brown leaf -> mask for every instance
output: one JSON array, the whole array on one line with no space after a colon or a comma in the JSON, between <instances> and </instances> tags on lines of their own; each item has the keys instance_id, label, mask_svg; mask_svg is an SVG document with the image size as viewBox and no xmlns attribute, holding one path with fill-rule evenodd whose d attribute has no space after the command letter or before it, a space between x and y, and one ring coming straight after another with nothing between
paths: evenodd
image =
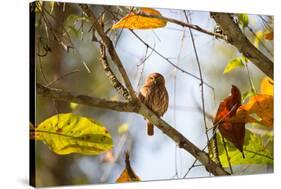
<instances>
[{"instance_id":1,"label":"brown leaf","mask_svg":"<svg viewBox=\"0 0 281 189\"><path fill-rule=\"evenodd\" d=\"M273 40L274 34L271 30L270 32L268 32L264 34L264 38L267 40Z\"/></svg>"},{"instance_id":2,"label":"brown leaf","mask_svg":"<svg viewBox=\"0 0 281 189\"><path fill-rule=\"evenodd\" d=\"M137 15L136 13L132 12L131 12L120 20L119 22L115 23L112 27L112 29L122 28L135 29L147 29L160 28L166 26L167 22L164 20L163 20L156 18L152 18L144 16ZM149 15L161 15L160 12L154 9L148 8L140 8L140 13L143 13Z\"/></svg>"},{"instance_id":3,"label":"brown leaf","mask_svg":"<svg viewBox=\"0 0 281 189\"><path fill-rule=\"evenodd\" d=\"M132 168L130 164L129 157L128 151L127 153L126 151L126 155L125 162L126 166L124 170L123 170L121 174L116 181L118 183L124 182L135 181L140 181L140 179L135 173Z\"/></svg>"},{"instance_id":4,"label":"brown leaf","mask_svg":"<svg viewBox=\"0 0 281 189\"><path fill-rule=\"evenodd\" d=\"M217 125L218 123L218 128L222 136L232 143L235 147L239 149L242 153L243 155L243 149L245 133L245 123L235 123L227 122L228 119L236 115L236 110L237 110L241 104L241 94L239 90L236 86L232 85L231 91L231 95L224 99L224 101L220 103L218 110L216 115L214 124Z\"/></svg>"}]
</instances>

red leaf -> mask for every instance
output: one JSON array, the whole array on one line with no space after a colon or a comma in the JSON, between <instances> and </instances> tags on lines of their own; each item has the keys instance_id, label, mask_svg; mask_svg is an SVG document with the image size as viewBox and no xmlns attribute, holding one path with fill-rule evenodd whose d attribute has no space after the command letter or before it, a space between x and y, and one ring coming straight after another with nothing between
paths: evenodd
<instances>
[{"instance_id":1,"label":"red leaf","mask_svg":"<svg viewBox=\"0 0 281 189\"><path fill-rule=\"evenodd\" d=\"M231 95L224 99L224 101L220 103L218 110L216 115L214 124L217 125L218 123L218 128L222 136L228 140L230 142L243 153L243 149L245 133L245 123L238 123L224 122L226 121L230 118L236 115L236 111L241 105L241 94L239 90L236 86L232 85L231 91Z\"/></svg>"}]
</instances>

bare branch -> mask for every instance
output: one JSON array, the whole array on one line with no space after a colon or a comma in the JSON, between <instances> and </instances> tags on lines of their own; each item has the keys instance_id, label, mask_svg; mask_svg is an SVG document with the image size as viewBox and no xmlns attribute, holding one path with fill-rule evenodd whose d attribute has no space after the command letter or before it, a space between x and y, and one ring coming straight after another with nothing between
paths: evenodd
<instances>
[{"instance_id":1,"label":"bare branch","mask_svg":"<svg viewBox=\"0 0 281 189\"><path fill-rule=\"evenodd\" d=\"M248 58L262 71L268 76L272 79L273 79L273 62L268 58L253 45L242 32L239 27L233 20L232 16L230 14L224 13L211 13L211 15L219 26L220 26L223 31L223 32L227 37L227 42L233 45L234 46L243 54Z\"/></svg>"},{"instance_id":2,"label":"bare branch","mask_svg":"<svg viewBox=\"0 0 281 189\"><path fill-rule=\"evenodd\" d=\"M186 23L176 19L166 17L159 15L154 15L146 13L142 11L139 11L135 14L142 16L147 17L160 19L165 21L179 25L183 27L187 27L191 29L196 30L200 32L204 33L211 36L225 40L226 39L225 36L219 33L215 33L202 28L200 26L188 23Z\"/></svg>"},{"instance_id":3,"label":"bare branch","mask_svg":"<svg viewBox=\"0 0 281 189\"><path fill-rule=\"evenodd\" d=\"M37 88L36 92L41 95L48 97L65 101L69 102L73 102L90 106L112 110L116 111L125 112L134 112L139 114L143 116L153 124L157 126L161 131L173 140L178 144L180 148L182 148L193 155L197 159L205 166L208 171L217 176L222 175L230 175L224 169L219 166L213 161L211 160L209 156L206 152L202 151L187 139L180 133L170 125L155 114L142 103L138 102L123 102L111 101L94 97L87 96L85 95L81 95L75 96L70 93L65 91L52 89L45 87L40 84L37 84Z\"/></svg>"},{"instance_id":4,"label":"bare branch","mask_svg":"<svg viewBox=\"0 0 281 189\"><path fill-rule=\"evenodd\" d=\"M106 51L105 47L101 42L100 47L100 52L101 56L100 61L108 78L111 82L113 86L119 94L125 98L125 99L129 100L129 93L127 89L122 85L114 74L110 67L109 66L106 55Z\"/></svg>"},{"instance_id":5,"label":"bare branch","mask_svg":"<svg viewBox=\"0 0 281 189\"><path fill-rule=\"evenodd\" d=\"M68 92L61 90L52 89L47 87L45 87L40 84L36 84L36 90L37 94L52 98L58 100L66 101L68 102L72 102L89 106L91 106L105 109L109 109L114 111L125 112L136 112L138 108L137 105L126 102L116 101L112 101L99 98L85 95L79 95L75 96Z\"/></svg>"},{"instance_id":6,"label":"bare branch","mask_svg":"<svg viewBox=\"0 0 281 189\"><path fill-rule=\"evenodd\" d=\"M159 52L153 47L151 46L147 43L139 36L132 30L130 30L133 35L148 48L150 49L163 59L165 60L171 65L183 73L184 73L200 81L200 77L197 76L181 68L170 60L170 59L166 57ZM213 87L209 84L207 82L203 81L203 83L211 89L214 90L214 87Z\"/></svg>"},{"instance_id":7,"label":"bare branch","mask_svg":"<svg viewBox=\"0 0 281 189\"><path fill-rule=\"evenodd\" d=\"M120 73L121 74L127 88L132 99L132 100L136 100L137 98L131 83L127 74L125 70L117 53L116 52L112 42L110 39L103 30L101 25L99 23L95 16L88 6L89 5L83 4L79 4L80 7L87 16L92 23L97 32L101 38L102 41L107 48L111 57L112 60L116 65Z\"/></svg>"}]
</instances>

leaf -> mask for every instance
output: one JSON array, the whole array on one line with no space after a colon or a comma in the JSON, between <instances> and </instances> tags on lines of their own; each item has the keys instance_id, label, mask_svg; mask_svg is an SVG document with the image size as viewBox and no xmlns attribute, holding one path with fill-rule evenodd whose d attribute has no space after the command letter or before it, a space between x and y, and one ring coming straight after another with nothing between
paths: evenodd
<instances>
[{"instance_id":1,"label":"leaf","mask_svg":"<svg viewBox=\"0 0 281 189\"><path fill-rule=\"evenodd\" d=\"M268 77L264 77L261 82L260 87L260 92L261 94L265 94L272 95L273 97L274 91L274 87L273 85L274 83L272 79Z\"/></svg>"},{"instance_id":2,"label":"leaf","mask_svg":"<svg viewBox=\"0 0 281 189\"><path fill-rule=\"evenodd\" d=\"M129 125L126 123L121 124L118 128L118 133L121 134L128 132Z\"/></svg>"},{"instance_id":3,"label":"leaf","mask_svg":"<svg viewBox=\"0 0 281 189\"><path fill-rule=\"evenodd\" d=\"M55 6L55 1L51 1L49 2L50 4L50 8L51 6L50 10L50 14L52 14L53 11Z\"/></svg>"},{"instance_id":4,"label":"leaf","mask_svg":"<svg viewBox=\"0 0 281 189\"><path fill-rule=\"evenodd\" d=\"M70 32L74 34L74 36L78 38L80 35L80 31L73 26L69 25L67 27L68 32Z\"/></svg>"},{"instance_id":5,"label":"leaf","mask_svg":"<svg viewBox=\"0 0 281 189\"><path fill-rule=\"evenodd\" d=\"M269 40L273 40L274 36L274 35L273 31L271 31L264 34L264 39Z\"/></svg>"},{"instance_id":6,"label":"leaf","mask_svg":"<svg viewBox=\"0 0 281 189\"><path fill-rule=\"evenodd\" d=\"M250 164L273 164L273 139L272 132L264 132L261 134L256 134L251 131L247 129L246 130L245 135L245 139L244 152L245 158L241 158L241 154L239 150L229 142L226 146L230 160L231 165L233 166L237 165ZM223 144L221 135L217 132L217 149L218 147L220 161L223 167L225 168L229 167L228 161L225 149Z\"/></svg>"},{"instance_id":7,"label":"leaf","mask_svg":"<svg viewBox=\"0 0 281 189\"><path fill-rule=\"evenodd\" d=\"M239 23L243 29L248 26L249 22L249 18L247 14L239 14L238 17Z\"/></svg>"},{"instance_id":8,"label":"leaf","mask_svg":"<svg viewBox=\"0 0 281 189\"><path fill-rule=\"evenodd\" d=\"M136 13L132 12L131 12L116 23L112 26L112 29L122 28L135 29L146 29L161 28L166 26L167 22L164 20L163 20L156 18L152 18L144 16L137 15ZM140 8L140 13L142 13L148 15L161 15L160 12L154 9L148 8Z\"/></svg>"},{"instance_id":9,"label":"leaf","mask_svg":"<svg viewBox=\"0 0 281 189\"><path fill-rule=\"evenodd\" d=\"M79 104L78 103L70 102L70 106L71 110L74 110L78 108Z\"/></svg>"},{"instance_id":10,"label":"leaf","mask_svg":"<svg viewBox=\"0 0 281 189\"><path fill-rule=\"evenodd\" d=\"M112 143L112 139L106 128L104 128L101 124L90 118L84 117L70 113L64 114L58 114L51 117L42 122L38 126L34 131L36 140L41 140L50 147L51 150L58 154L63 155L73 153L78 153L88 155L96 155L111 149L113 145Z\"/></svg>"},{"instance_id":11,"label":"leaf","mask_svg":"<svg viewBox=\"0 0 281 189\"><path fill-rule=\"evenodd\" d=\"M260 31L256 32L256 33L254 41L254 46L258 48L261 40L262 40L264 35L263 31Z\"/></svg>"},{"instance_id":12,"label":"leaf","mask_svg":"<svg viewBox=\"0 0 281 189\"><path fill-rule=\"evenodd\" d=\"M231 91L231 95L224 99L224 101L220 103L215 119L214 124L217 125L220 132L224 138L225 138L233 144L237 148L243 153L243 148L245 133L245 124L243 123L237 123L227 122L225 121L232 117L236 115L236 111L241 104L241 95L240 91L236 86L232 85Z\"/></svg>"},{"instance_id":13,"label":"leaf","mask_svg":"<svg viewBox=\"0 0 281 189\"><path fill-rule=\"evenodd\" d=\"M125 163L126 167L125 168L122 172L121 174L116 181L118 183L124 182L135 181L141 181L140 179L135 173L132 168L130 164L129 157L129 155L126 151Z\"/></svg>"},{"instance_id":14,"label":"leaf","mask_svg":"<svg viewBox=\"0 0 281 189\"><path fill-rule=\"evenodd\" d=\"M225 68L223 73L225 74L230 72L238 67L242 67L244 66L243 61L241 57L238 57L234 59L229 62Z\"/></svg>"},{"instance_id":15,"label":"leaf","mask_svg":"<svg viewBox=\"0 0 281 189\"><path fill-rule=\"evenodd\" d=\"M247 104L240 106L237 110L236 116L232 118L231 122L245 122L243 123L252 122L256 122L264 125L270 128L274 127L273 126L273 95L260 94L254 96L250 98ZM253 114L258 116L261 120L259 120L253 116Z\"/></svg>"},{"instance_id":16,"label":"leaf","mask_svg":"<svg viewBox=\"0 0 281 189\"><path fill-rule=\"evenodd\" d=\"M243 92L242 99L243 102L249 98L255 95L256 93L251 90L248 90L250 91L246 91L244 94Z\"/></svg>"}]
</instances>

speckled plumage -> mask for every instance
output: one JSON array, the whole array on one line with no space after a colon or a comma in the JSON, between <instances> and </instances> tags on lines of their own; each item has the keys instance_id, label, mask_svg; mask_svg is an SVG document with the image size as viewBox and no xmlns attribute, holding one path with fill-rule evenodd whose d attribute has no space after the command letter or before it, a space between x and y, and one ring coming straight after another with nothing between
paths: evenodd
<instances>
[{"instance_id":1,"label":"speckled plumage","mask_svg":"<svg viewBox=\"0 0 281 189\"><path fill-rule=\"evenodd\" d=\"M156 114L161 117L166 112L168 108L169 100L168 93L165 87L165 80L163 76L159 73L152 73L148 75L148 76L145 83L141 89L139 95L140 100L149 108ZM149 136L153 135L154 133L153 129L153 125L149 122L147 124L147 132Z\"/></svg>"}]
</instances>

